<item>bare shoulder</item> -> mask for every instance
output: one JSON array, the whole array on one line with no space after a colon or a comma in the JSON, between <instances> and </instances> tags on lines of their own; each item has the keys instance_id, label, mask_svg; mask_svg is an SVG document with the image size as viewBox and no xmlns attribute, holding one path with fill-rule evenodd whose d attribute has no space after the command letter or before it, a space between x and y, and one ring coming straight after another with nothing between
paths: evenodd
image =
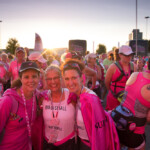
<instances>
[{"instance_id":1,"label":"bare shoulder","mask_svg":"<svg viewBox=\"0 0 150 150\"><path fill-rule=\"evenodd\" d=\"M133 72L128 80L127 79L126 85L132 85L136 80L139 73L140 72L134 72L134 74Z\"/></svg>"},{"instance_id":2,"label":"bare shoulder","mask_svg":"<svg viewBox=\"0 0 150 150\"><path fill-rule=\"evenodd\" d=\"M112 77L116 70L117 66L115 64L111 64L108 69L106 73L105 80L107 82L110 84Z\"/></svg>"},{"instance_id":3,"label":"bare shoulder","mask_svg":"<svg viewBox=\"0 0 150 150\"><path fill-rule=\"evenodd\" d=\"M107 71L108 72L112 72L113 74L116 70L117 67L114 63L110 65Z\"/></svg>"},{"instance_id":4,"label":"bare shoulder","mask_svg":"<svg viewBox=\"0 0 150 150\"><path fill-rule=\"evenodd\" d=\"M83 73L88 74L96 74L96 71L87 66L86 65L83 71Z\"/></svg>"},{"instance_id":5,"label":"bare shoulder","mask_svg":"<svg viewBox=\"0 0 150 150\"><path fill-rule=\"evenodd\" d=\"M83 71L84 72L91 70L87 65L86 65Z\"/></svg>"}]
</instances>

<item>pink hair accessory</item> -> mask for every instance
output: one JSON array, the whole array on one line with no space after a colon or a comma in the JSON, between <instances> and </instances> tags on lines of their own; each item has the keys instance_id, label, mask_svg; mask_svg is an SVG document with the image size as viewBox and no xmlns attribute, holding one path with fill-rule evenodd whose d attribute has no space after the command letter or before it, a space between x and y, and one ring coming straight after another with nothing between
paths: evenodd
<instances>
[{"instance_id":1,"label":"pink hair accessory","mask_svg":"<svg viewBox=\"0 0 150 150\"><path fill-rule=\"evenodd\" d=\"M73 93L70 93L67 101L68 104L72 102L76 103L78 98L77 94Z\"/></svg>"}]
</instances>

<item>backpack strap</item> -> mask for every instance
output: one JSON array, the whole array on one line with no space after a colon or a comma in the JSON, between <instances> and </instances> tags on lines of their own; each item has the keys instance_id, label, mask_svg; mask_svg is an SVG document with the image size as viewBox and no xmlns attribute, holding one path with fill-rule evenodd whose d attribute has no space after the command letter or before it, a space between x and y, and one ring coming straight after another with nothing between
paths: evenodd
<instances>
[{"instance_id":1,"label":"backpack strap","mask_svg":"<svg viewBox=\"0 0 150 150\"><path fill-rule=\"evenodd\" d=\"M121 73L121 75L114 81L111 82L115 82L120 81L125 74L119 62L117 61L116 60L115 64L119 69ZM131 61L130 63L130 73L131 75L134 71L134 65Z\"/></svg>"},{"instance_id":2,"label":"backpack strap","mask_svg":"<svg viewBox=\"0 0 150 150\"><path fill-rule=\"evenodd\" d=\"M114 63L120 71L121 73L119 77L114 81L111 82L115 83L114 87L114 91L110 90L114 97L117 98L116 90L117 84L117 82L121 80L125 74L119 62L118 61L114 61L116 62Z\"/></svg>"},{"instance_id":3,"label":"backpack strap","mask_svg":"<svg viewBox=\"0 0 150 150\"><path fill-rule=\"evenodd\" d=\"M117 82L121 80L124 75L125 75L123 70L119 62L117 60L114 64L117 66L121 73L121 75L114 81L111 82Z\"/></svg>"},{"instance_id":4,"label":"backpack strap","mask_svg":"<svg viewBox=\"0 0 150 150\"><path fill-rule=\"evenodd\" d=\"M114 64L117 66L121 73L119 77L114 81L111 81L115 83L114 87L115 85L114 90L113 92L111 89L111 93L113 94L113 96L117 98L118 96L116 93L117 82L121 80L125 74L119 62L117 60ZM134 65L131 61L130 63L130 73L131 75L134 71ZM121 86L120 85L120 87L121 87Z\"/></svg>"}]
</instances>

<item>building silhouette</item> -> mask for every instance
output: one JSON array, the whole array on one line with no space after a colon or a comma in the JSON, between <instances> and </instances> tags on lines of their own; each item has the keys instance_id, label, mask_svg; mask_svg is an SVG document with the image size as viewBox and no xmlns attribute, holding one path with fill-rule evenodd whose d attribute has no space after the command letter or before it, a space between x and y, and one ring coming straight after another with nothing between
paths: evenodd
<instances>
[{"instance_id":1,"label":"building silhouette","mask_svg":"<svg viewBox=\"0 0 150 150\"><path fill-rule=\"evenodd\" d=\"M137 29L133 29L132 33L129 34L129 40L128 45L131 46L131 47L133 51L133 53L134 51L136 55L136 30L137 32L137 55L140 56L147 56L148 52L148 40L144 40L143 38L143 34L142 31L141 33L139 29L135 30Z\"/></svg>"},{"instance_id":2,"label":"building silhouette","mask_svg":"<svg viewBox=\"0 0 150 150\"><path fill-rule=\"evenodd\" d=\"M129 34L129 41L132 40L136 40L136 29L133 29L132 33ZM143 40L143 33L138 30L140 29L137 29L137 40Z\"/></svg>"}]
</instances>

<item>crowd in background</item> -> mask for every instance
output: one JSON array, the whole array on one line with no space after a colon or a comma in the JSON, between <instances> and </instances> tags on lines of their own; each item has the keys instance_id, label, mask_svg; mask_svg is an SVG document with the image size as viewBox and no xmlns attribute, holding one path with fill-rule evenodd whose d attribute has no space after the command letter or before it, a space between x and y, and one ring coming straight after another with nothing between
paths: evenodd
<instances>
[{"instance_id":1,"label":"crowd in background","mask_svg":"<svg viewBox=\"0 0 150 150\"><path fill-rule=\"evenodd\" d=\"M51 54L47 55L46 54L42 54L42 52L34 52L30 55L26 53L26 49L22 48L22 50L16 51L14 55L9 53L2 52L0 55L0 73L1 71L0 78L0 82L1 80L0 87L0 92L1 96L2 94L6 89L6 83L10 86L9 82L14 80L18 77L16 72L11 70L15 69L13 67L14 62L17 62L16 66L18 67L17 69L19 70L20 65L21 67L21 63L27 60L34 60L43 71L50 65L53 64L60 66L63 61L67 58L76 58L83 61L85 64L87 66L93 70L97 71L97 77L96 77L98 82L94 83L96 84L95 88L100 82L101 91L99 95L99 96L103 101L104 97L105 99L106 91L104 87L104 81L107 69L113 62L118 61L120 60L119 55L119 49L114 49L114 51L111 51L107 53L98 54L92 53L90 53L83 57L84 56L81 57L80 53L76 52L66 52L60 56L55 54ZM148 56L136 56L134 54L131 60L135 65L137 69L138 72L142 72L142 71L146 70L146 61L148 61ZM87 75L86 78L86 86L89 87L91 86L91 77Z\"/></svg>"},{"instance_id":2,"label":"crowd in background","mask_svg":"<svg viewBox=\"0 0 150 150\"><path fill-rule=\"evenodd\" d=\"M132 149L137 148L142 150L145 146L144 128L138 133L138 126L135 127L137 132L134 133L131 138L136 140L129 142L129 139L123 140L123 136L130 137L132 133L125 134L118 127L115 133L114 125L118 123L118 119L115 118L117 113L124 113L124 109L122 112L118 112L117 108L121 105L130 110L130 107L134 116L139 117L136 113L138 106L143 108L145 115L139 118L146 118L150 108L150 100L148 94L146 97L142 95L147 101L141 104L134 102L134 106L138 104L136 110L130 106L128 106L133 104L128 103L128 94L124 93L124 89L128 91L128 87L131 83L129 81L134 78L148 78L144 85L140 85L143 87L148 83L148 87L144 91L149 90L150 81L148 71L150 70L149 57L135 56L132 50L129 46L125 45L110 52L101 54L89 53L83 56L78 52L72 51L66 52L60 56L52 55L47 55L39 51L33 52L31 54L27 53L25 48L21 47L16 48L14 55L3 52L0 55L0 95L1 99L7 95L14 93L16 97L20 100L16 95L18 94L23 97L23 101L32 97L33 101L32 104L37 103L39 108L37 116L40 116L45 121L39 123L39 127L33 130L34 136L29 135L34 142L27 148L28 142L22 144L26 145L24 149L31 149L68 150L75 148L78 150L97 150L104 149L108 150L119 149L120 145L118 141L118 137L114 134L118 133L119 139L122 144ZM24 117L27 123L27 130L30 134L32 128L29 125L33 120L36 121L36 113L33 106L26 110L29 104L24 101L25 109L25 115ZM34 78L36 85L31 90L29 97L24 94L30 91L30 87L26 87L26 83L27 78ZM7 141L4 133L4 138L0 143L0 149L8 149L11 145L15 149L12 141L8 141L12 143L7 147ZM103 120L103 124L97 126L106 126L96 128L103 128L97 133L98 130L90 129L94 126L90 124L98 122L100 121L98 119ZM112 141L111 137L112 131L107 132L108 128L114 131L113 136L115 136L116 141ZM61 110L54 111L54 109L47 109L50 108L61 107ZM0 123L0 134L5 125ZM4 119L6 124L12 124L7 120L9 115ZM142 126L139 122L140 127L145 125L146 121L141 119L142 121ZM142 76L137 74L140 72L147 72ZM4 111L0 101L0 112ZM39 100L34 100L34 92ZM106 107L101 107L106 99ZM57 126L59 130L54 130L52 126ZM107 138L107 141L103 140L104 134ZM18 145L20 150L24 145ZM53 121L48 114L52 114ZM92 111L95 116L90 116ZM111 127L106 123L107 122L111 123ZM108 141L111 143L111 146L107 144ZM139 135L143 135L141 140ZM43 111L41 116L40 109ZM75 93L75 95L70 95L71 93ZM136 71L136 75L132 73ZM92 99L94 103L90 103ZM106 111L110 111L108 115ZM0 114L0 122L2 117ZM11 116L11 120L15 119ZM136 87L131 87L131 90ZM51 101L46 100L51 98ZM58 120L57 116L61 117ZM118 146L113 143L118 143ZM30 69L30 62L32 67ZM40 132L34 131L36 129ZM6 132L8 137L9 133ZM9 91L11 87L12 91ZM70 100L71 98L76 100ZM69 105L70 102L73 105ZM105 122L105 116L107 121ZM114 122L110 117L112 117ZM76 134L78 134L77 139Z\"/></svg>"}]
</instances>

